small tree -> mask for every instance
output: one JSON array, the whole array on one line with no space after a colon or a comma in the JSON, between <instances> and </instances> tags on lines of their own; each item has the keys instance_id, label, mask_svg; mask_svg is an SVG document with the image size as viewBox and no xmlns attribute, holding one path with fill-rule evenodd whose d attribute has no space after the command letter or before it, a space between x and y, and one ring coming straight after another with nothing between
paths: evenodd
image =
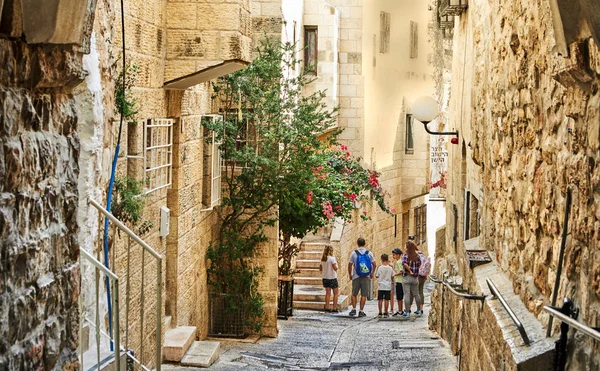
<instances>
[{"instance_id":1,"label":"small tree","mask_svg":"<svg viewBox=\"0 0 600 371\"><path fill-rule=\"evenodd\" d=\"M298 64L292 44L276 44L266 39L260 45L257 58L247 68L219 79L213 86L214 98L221 109L223 119L202 122L206 129L213 131L222 154L223 164L222 179L224 191L219 216L221 224L218 238L212 241L207 253L209 285L214 292L231 296L226 306L237 308L241 304L249 325L256 331L260 331L263 301L257 290L257 277L262 271L253 261L256 246L268 240L263 229L267 226L274 226L278 218L276 210L278 205L281 231L289 243L289 236L302 236L326 222L332 215L323 213L328 201L332 207L343 205L343 209L334 211L334 215L347 216L351 205L351 196L347 192L360 193L363 189L363 178L352 179L356 174L365 172L356 161L350 161L348 156L340 157L339 148L334 150L335 139L325 144L318 140L316 135L333 126L335 119L335 110L328 110L322 101L325 95L321 92L306 96L302 94L302 88L311 81L305 73L295 77L292 73ZM316 177L314 172L325 167L340 174L340 183ZM323 205L320 209L306 199L310 191ZM345 166L353 170L345 174Z\"/></svg>"}]
</instances>

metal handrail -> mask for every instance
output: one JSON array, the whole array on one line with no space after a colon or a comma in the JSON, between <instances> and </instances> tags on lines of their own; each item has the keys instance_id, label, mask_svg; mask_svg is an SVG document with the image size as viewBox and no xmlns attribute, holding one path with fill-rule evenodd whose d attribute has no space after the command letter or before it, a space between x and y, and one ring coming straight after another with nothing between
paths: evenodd
<instances>
[{"instance_id":1,"label":"metal handrail","mask_svg":"<svg viewBox=\"0 0 600 371\"><path fill-rule=\"evenodd\" d=\"M458 292L450 283L444 280L439 280L436 276L431 274L429 277L430 280L435 283L442 284L446 287L455 295L462 298L469 300L476 300L484 302L486 297L486 295L478 295Z\"/></svg>"},{"instance_id":2,"label":"metal handrail","mask_svg":"<svg viewBox=\"0 0 600 371\"><path fill-rule=\"evenodd\" d=\"M490 290L495 297L497 297L517 327L525 345L529 345L530 341L525 330L523 325L514 313L497 288L489 278L487 278L486 281Z\"/></svg>"},{"instance_id":3,"label":"metal handrail","mask_svg":"<svg viewBox=\"0 0 600 371\"><path fill-rule=\"evenodd\" d=\"M145 276L144 271L145 264L144 257L146 252L156 259L157 266L156 297L156 344L155 371L161 371L162 355L161 337L162 324L162 256L157 252L106 209L93 199L89 199L88 203L96 208L102 214L115 224L117 228L123 232L142 247L142 273L141 288L142 286L141 299L142 303L140 313L140 346L141 348L140 355L143 355L144 331L143 321L144 319L144 280ZM126 339L128 343L129 326L126 327ZM129 301L129 292L126 292L127 302ZM114 304L115 312L118 312L118 308ZM129 285L129 274L126 281ZM140 365L142 360L140 359Z\"/></svg>"},{"instance_id":4,"label":"metal handrail","mask_svg":"<svg viewBox=\"0 0 600 371\"><path fill-rule=\"evenodd\" d=\"M80 257L84 258L95 267L95 279L96 297L99 293L99 271L105 274L105 276L109 278L112 284L113 295L112 296L112 303L114 308L118 308L119 296L119 281L117 276L89 253L80 247ZM118 310L113 314L113 321L112 334L109 338L110 342L114 345L114 354L115 370L120 370L120 352L119 319L119 313ZM96 320L94 326L96 330L96 340L97 364L99 368L101 362L100 357L100 331L99 302L97 299L96 304ZM79 295L79 300L80 312L84 319L85 319L82 309L82 295ZM82 327L83 321L80 321L80 344L83 344L82 337ZM83 356L83 349L81 349L80 360L82 367L84 363Z\"/></svg>"},{"instance_id":5,"label":"metal handrail","mask_svg":"<svg viewBox=\"0 0 600 371\"><path fill-rule=\"evenodd\" d=\"M548 312L551 317L555 317L563 322L567 323L570 326L575 328L585 334L595 339L596 340L600 341L600 331L595 330L592 328L579 322L576 320L568 316L549 306L544 306L543 309Z\"/></svg>"}]
</instances>

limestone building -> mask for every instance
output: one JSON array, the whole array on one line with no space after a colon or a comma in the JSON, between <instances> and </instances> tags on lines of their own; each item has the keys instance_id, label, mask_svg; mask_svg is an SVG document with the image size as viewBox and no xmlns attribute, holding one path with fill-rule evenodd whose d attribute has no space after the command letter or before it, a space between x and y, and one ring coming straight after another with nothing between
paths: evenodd
<instances>
[{"instance_id":1,"label":"limestone building","mask_svg":"<svg viewBox=\"0 0 600 371\"><path fill-rule=\"evenodd\" d=\"M438 234L444 241L436 246L436 272L441 279L456 283L474 295L486 295L484 301L461 298L439 285L432 300L433 306L429 324L450 342L464 369L528 370L556 369L554 340L558 337L560 321L554 319L550 337L546 337L550 314L542 308L552 304L554 290L559 308L567 297L579 308L579 321L591 327L598 327L599 303L598 194L598 75L597 9L589 6L596 2L552 0L515 2L474 1L438 1L439 11L446 22L453 22L451 93L447 111L448 123L459 131L459 145L450 148L446 224ZM596 342L578 331L570 330L566 350L567 370L596 369L600 366ZM524 336L498 299L492 297L502 295L523 326ZM499 293L493 294L490 281Z\"/></svg>"},{"instance_id":2,"label":"limestone building","mask_svg":"<svg viewBox=\"0 0 600 371\"><path fill-rule=\"evenodd\" d=\"M124 11L116 1L72 1L0 0L0 134L3 148L0 157L0 247L0 369L79 369L78 353L95 350L96 339L110 332L109 307L113 318L118 314L122 346L149 368L161 363L161 353L171 360L165 341L167 329L179 328L193 340L205 339L210 332L209 295L206 280L206 250L216 233L220 189L217 185L219 162L214 146L207 144L201 122L217 112L211 100L210 81L252 61L252 50L261 36L298 41L298 52L316 67L316 80L309 89L326 89L329 107L340 106L337 127L344 129L341 140L367 164L382 173L382 186L390 192L390 207L400 211L396 217L366 208L373 220L346 225L336 243L338 253L346 262L358 235L365 236L377 254L401 245L410 233L426 235L423 229L425 196L429 189L427 160L429 151L427 136L410 119L410 101L431 88L426 31L429 13L417 0L407 2L354 0L342 1L242 0L212 1L124 1ZM104 206L117 144L116 178L140 182L143 196L141 223L129 226L147 248L110 222L110 269L118 279L119 302L109 302L103 276L97 276L93 260L103 263ZM277 235L273 232L255 262L265 270L258 287L265 300L264 336L277 336ZM137 102L135 116L121 121L116 108L122 57L127 59L128 97ZM101 352L109 352L109 340L101 337Z\"/></svg>"}]
</instances>

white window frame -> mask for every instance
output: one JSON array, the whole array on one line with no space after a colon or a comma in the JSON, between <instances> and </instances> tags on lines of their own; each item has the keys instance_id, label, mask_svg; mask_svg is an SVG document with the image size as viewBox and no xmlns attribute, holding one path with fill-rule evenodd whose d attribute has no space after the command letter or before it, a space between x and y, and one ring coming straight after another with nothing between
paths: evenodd
<instances>
[{"instance_id":1,"label":"white window frame","mask_svg":"<svg viewBox=\"0 0 600 371\"><path fill-rule=\"evenodd\" d=\"M144 120L143 137L144 183L144 193L148 194L163 188L170 187L172 183L173 130L173 119L162 118ZM153 135L149 138L147 137L149 128L151 132L156 128L157 130L164 129L157 139L158 143L153 143ZM150 139L150 145L148 145L148 139Z\"/></svg>"},{"instance_id":2,"label":"white window frame","mask_svg":"<svg viewBox=\"0 0 600 371\"><path fill-rule=\"evenodd\" d=\"M212 138L211 145L212 145L211 152L211 188L210 203L209 207L202 211L212 210L216 206L221 205L222 187L221 183L222 173L222 154L219 146L221 143L216 141L216 132L211 131ZM222 120L223 116L219 114L207 114L205 115L201 115L201 122L206 117L213 119L218 118ZM205 141L204 145L206 145Z\"/></svg>"}]
</instances>

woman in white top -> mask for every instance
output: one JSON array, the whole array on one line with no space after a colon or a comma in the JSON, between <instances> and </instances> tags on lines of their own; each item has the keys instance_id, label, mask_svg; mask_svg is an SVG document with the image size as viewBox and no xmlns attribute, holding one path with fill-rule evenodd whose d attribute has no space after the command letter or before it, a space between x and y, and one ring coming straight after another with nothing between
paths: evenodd
<instances>
[{"instance_id":1,"label":"woman in white top","mask_svg":"<svg viewBox=\"0 0 600 371\"><path fill-rule=\"evenodd\" d=\"M339 312L338 308L339 284L338 286L337 273L338 267L337 262L333 254L333 246L326 246L322 254L320 270L322 272L323 284L326 291L325 300L325 312ZM333 289L333 306L330 310L330 304L331 292Z\"/></svg>"}]
</instances>

